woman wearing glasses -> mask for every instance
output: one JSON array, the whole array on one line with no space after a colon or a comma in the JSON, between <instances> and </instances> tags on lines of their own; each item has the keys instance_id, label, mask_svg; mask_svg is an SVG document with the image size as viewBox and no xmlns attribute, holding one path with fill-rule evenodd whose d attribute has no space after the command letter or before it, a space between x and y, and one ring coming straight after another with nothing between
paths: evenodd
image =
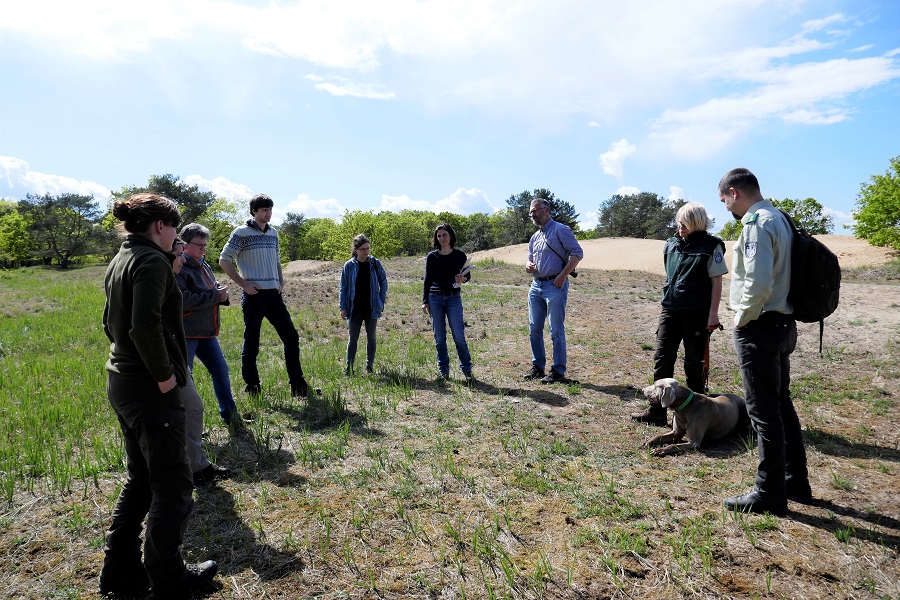
<instances>
[{"instance_id":1,"label":"woman wearing glasses","mask_svg":"<svg viewBox=\"0 0 900 600\"><path fill-rule=\"evenodd\" d=\"M354 237L351 246L351 259L344 264L340 283L339 295L340 317L348 321L349 333L345 367L345 375L352 375L361 327L365 326L367 339L366 356L366 373L371 373L377 347L376 332L377 320L381 317L387 298L388 283L384 269L378 259L371 255L371 246L368 238L363 233Z\"/></svg>"},{"instance_id":2,"label":"woman wearing glasses","mask_svg":"<svg viewBox=\"0 0 900 600\"><path fill-rule=\"evenodd\" d=\"M221 416L226 424L240 423L231 387L229 369L217 339L219 331L219 305L229 305L227 288L216 279L205 258L210 232L204 225L192 223L182 228L180 236L186 243L184 254L185 263L177 278L178 285L182 292L188 367L192 369L195 355L210 373Z\"/></svg>"}]
</instances>

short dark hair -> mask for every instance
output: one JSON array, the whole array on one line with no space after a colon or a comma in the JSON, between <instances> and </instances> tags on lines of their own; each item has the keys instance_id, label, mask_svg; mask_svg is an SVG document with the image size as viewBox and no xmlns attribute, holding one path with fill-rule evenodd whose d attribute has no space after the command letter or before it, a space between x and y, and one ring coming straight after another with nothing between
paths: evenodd
<instances>
[{"instance_id":1,"label":"short dark hair","mask_svg":"<svg viewBox=\"0 0 900 600\"><path fill-rule=\"evenodd\" d=\"M196 238L208 239L210 236L210 230L201 224L197 223L192 223L183 227L180 233L180 238L184 240L184 242L189 243Z\"/></svg>"},{"instance_id":2,"label":"short dark hair","mask_svg":"<svg viewBox=\"0 0 900 600\"><path fill-rule=\"evenodd\" d=\"M438 231L443 229L449 234L450 238L450 247L453 248L455 247L456 239L456 235L454 230L450 224L446 223L443 223L436 226L433 235L432 244L432 248L439 249L440 247L437 236Z\"/></svg>"},{"instance_id":3,"label":"short dark hair","mask_svg":"<svg viewBox=\"0 0 900 600\"><path fill-rule=\"evenodd\" d=\"M752 172L745 168L736 168L728 172L719 182L719 194L725 194L731 187L745 192L754 193L759 193L760 189L758 180Z\"/></svg>"},{"instance_id":4,"label":"short dark hair","mask_svg":"<svg viewBox=\"0 0 900 600\"><path fill-rule=\"evenodd\" d=\"M251 215L254 216L257 211L262 208L269 208L274 206L273 200L268 196L264 194L258 194L251 198L249 203L249 207Z\"/></svg>"}]
</instances>

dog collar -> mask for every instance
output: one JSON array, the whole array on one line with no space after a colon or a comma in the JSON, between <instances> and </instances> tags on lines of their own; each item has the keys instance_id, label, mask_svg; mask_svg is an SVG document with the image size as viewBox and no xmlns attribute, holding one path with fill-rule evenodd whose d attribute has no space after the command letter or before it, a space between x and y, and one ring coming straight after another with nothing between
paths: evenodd
<instances>
[{"instance_id":1,"label":"dog collar","mask_svg":"<svg viewBox=\"0 0 900 600\"><path fill-rule=\"evenodd\" d=\"M694 392L692 391L691 390L690 394L684 402L678 407L673 410L676 412L678 412L684 409L692 400L694 396Z\"/></svg>"}]
</instances>

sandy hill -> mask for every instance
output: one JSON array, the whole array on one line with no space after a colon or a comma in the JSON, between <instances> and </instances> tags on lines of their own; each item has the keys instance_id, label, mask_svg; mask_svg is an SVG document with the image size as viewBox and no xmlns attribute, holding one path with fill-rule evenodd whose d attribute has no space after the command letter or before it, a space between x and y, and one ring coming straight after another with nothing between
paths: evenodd
<instances>
[{"instance_id":1,"label":"sandy hill","mask_svg":"<svg viewBox=\"0 0 900 600\"><path fill-rule=\"evenodd\" d=\"M637 270L663 274L662 249L665 242L658 240L652 240L628 238L604 238L580 242L586 255L579 268L607 270ZM871 246L867 241L844 235L823 235L817 237L838 255L842 267L874 266L886 263L897 257L897 253L888 249ZM524 264L527 251L527 244L520 244L489 250L476 252L471 255L471 260L476 261L490 258L515 264ZM726 242L726 257L730 265L731 248L735 242Z\"/></svg>"}]
</instances>

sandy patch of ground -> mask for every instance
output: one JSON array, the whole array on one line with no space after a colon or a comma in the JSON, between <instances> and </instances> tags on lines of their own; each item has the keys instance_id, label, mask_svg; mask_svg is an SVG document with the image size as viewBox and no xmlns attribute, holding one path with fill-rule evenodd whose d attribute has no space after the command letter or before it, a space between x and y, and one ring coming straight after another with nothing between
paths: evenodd
<instances>
[{"instance_id":1,"label":"sandy patch of ground","mask_svg":"<svg viewBox=\"0 0 900 600\"><path fill-rule=\"evenodd\" d=\"M284 274L300 273L316 269L321 266L331 264L329 261L306 260L290 261L283 269Z\"/></svg>"},{"instance_id":2,"label":"sandy patch of ground","mask_svg":"<svg viewBox=\"0 0 900 600\"><path fill-rule=\"evenodd\" d=\"M586 255L579 267L583 269L616 270L638 270L660 274L664 274L662 257L663 241L631 238L604 238L580 242ZM838 256L842 267L875 266L888 262L897 257L897 253L885 248L874 247L867 242L851 236L839 235L816 236ZM524 264L527 251L527 244L516 245L473 253L471 257L473 262L490 258L513 264ZM726 258L730 261L730 253L734 242L726 242Z\"/></svg>"}]
</instances>

